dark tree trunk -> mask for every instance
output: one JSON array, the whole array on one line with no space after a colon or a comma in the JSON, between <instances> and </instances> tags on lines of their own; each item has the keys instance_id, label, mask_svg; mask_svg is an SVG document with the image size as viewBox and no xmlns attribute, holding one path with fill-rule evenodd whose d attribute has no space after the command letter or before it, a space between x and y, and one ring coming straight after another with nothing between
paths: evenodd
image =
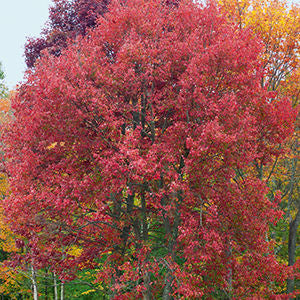
<instances>
[{"instance_id":1,"label":"dark tree trunk","mask_svg":"<svg viewBox=\"0 0 300 300\"><path fill-rule=\"evenodd\" d=\"M289 225L289 232L288 251L288 264L289 266L293 266L295 262L296 251L297 231L300 221L300 207L299 207L298 207L298 211L294 220L291 221ZM287 281L287 293L292 293L294 290L294 278L289 278ZM299 202L299 206L300 206L300 204Z\"/></svg>"}]
</instances>

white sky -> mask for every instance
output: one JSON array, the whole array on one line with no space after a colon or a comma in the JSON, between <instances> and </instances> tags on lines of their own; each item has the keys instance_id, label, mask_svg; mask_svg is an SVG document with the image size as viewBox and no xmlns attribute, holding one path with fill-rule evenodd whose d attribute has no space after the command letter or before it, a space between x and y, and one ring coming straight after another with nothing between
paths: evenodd
<instances>
[{"instance_id":1,"label":"white sky","mask_svg":"<svg viewBox=\"0 0 300 300\"><path fill-rule=\"evenodd\" d=\"M48 9L52 1L50 0L0 0L0 60L5 73L6 78L5 82L11 90L18 83L22 80L25 68L24 55L24 45L28 37L35 37L39 36L40 32L48 18Z\"/></svg>"}]
</instances>

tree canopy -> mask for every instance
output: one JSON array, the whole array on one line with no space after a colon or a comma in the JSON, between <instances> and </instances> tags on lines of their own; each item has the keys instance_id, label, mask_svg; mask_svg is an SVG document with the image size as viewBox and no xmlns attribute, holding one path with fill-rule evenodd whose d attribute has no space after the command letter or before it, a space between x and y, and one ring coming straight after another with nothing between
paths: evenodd
<instances>
[{"instance_id":1,"label":"tree canopy","mask_svg":"<svg viewBox=\"0 0 300 300\"><path fill-rule=\"evenodd\" d=\"M279 196L269 200L267 184L262 177L246 171L251 165L264 166L284 152L278 146L292 134L296 113L288 99L261 84L264 74L260 60L264 50L261 40L248 29L228 20L213 2L201 5L189 0L182 1L177 5L167 5L157 0L132 0L125 2L112 1L104 17L100 15L93 30L69 44L57 57L45 52L32 70L27 72L27 79L13 99L14 120L4 132L7 171L10 175L11 195L4 200L6 213L14 232L21 236L18 245L27 249L26 254L18 256L16 261L30 262L34 269L49 267L64 281L72 280L78 271L87 268L96 269L96 280L104 294L116 299L170 299L174 296L198 299L203 296L214 298L269 297L281 293L280 287L289 274L286 266L277 261L273 250L274 244L268 235L270 224L275 224L283 214L278 207Z\"/></svg>"}]
</instances>

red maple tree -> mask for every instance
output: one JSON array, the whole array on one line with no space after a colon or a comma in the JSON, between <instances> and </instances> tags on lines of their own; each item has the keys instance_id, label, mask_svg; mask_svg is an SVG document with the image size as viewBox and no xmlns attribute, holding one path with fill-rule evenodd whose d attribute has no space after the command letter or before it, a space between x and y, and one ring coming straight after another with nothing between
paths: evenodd
<instances>
[{"instance_id":1,"label":"red maple tree","mask_svg":"<svg viewBox=\"0 0 300 300\"><path fill-rule=\"evenodd\" d=\"M266 198L267 188L264 182L245 170L252 164L265 164L280 153L277 146L292 132L295 115L288 101L261 87L260 82L262 76L258 57L262 49L261 42L246 30L241 30L224 18L213 3L202 6L187 0L175 6L167 6L156 0L130 0L125 3L112 2L105 17L100 17L94 30L86 37L69 46L59 58L45 54L34 70L28 73L26 83L21 86L12 104L16 118L5 133L7 165L11 178L11 195L6 201L6 213L15 232L24 237L29 250L26 259L32 260L37 268L49 263L66 280L82 266L97 268L99 281L106 292L117 299L140 298L149 299L156 298L169 299L176 295L189 298L270 296L276 294L276 283L286 279L286 269L276 261L268 235L268 226L282 216L275 203ZM69 254L70 248L75 246L81 249L80 255L75 257Z\"/></svg>"}]
</instances>

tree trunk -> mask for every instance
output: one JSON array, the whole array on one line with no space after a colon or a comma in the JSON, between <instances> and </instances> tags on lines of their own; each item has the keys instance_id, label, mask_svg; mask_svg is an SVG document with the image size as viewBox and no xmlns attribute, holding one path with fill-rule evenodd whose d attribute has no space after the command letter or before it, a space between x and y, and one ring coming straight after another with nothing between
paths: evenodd
<instances>
[{"instance_id":1,"label":"tree trunk","mask_svg":"<svg viewBox=\"0 0 300 300\"><path fill-rule=\"evenodd\" d=\"M289 224L289 232L288 251L288 264L289 266L293 266L295 262L296 249L297 231L300 221L300 208L299 206L297 214L294 220L292 220ZM287 293L291 293L294 292L294 278L289 278L287 281Z\"/></svg>"},{"instance_id":2,"label":"tree trunk","mask_svg":"<svg viewBox=\"0 0 300 300\"><path fill-rule=\"evenodd\" d=\"M296 173L298 159L296 158L292 160L292 174L290 180L289 196L288 201L288 213L290 217L289 228L288 252L288 264L289 266L293 266L295 262L296 248L297 234L297 230L299 225L300 219L300 201L298 204L298 210L296 215L294 219L293 220L290 213L290 209L292 201L292 197L294 189ZM294 278L292 277L287 279L287 293L291 293L294 292Z\"/></svg>"},{"instance_id":3,"label":"tree trunk","mask_svg":"<svg viewBox=\"0 0 300 300\"><path fill-rule=\"evenodd\" d=\"M145 272L147 273L143 276L144 278L143 277L144 281L144 284L146 288L146 290L143 294L143 300L150 300L152 299L151 294L150 277L150 276L149 272Z\"/></svg>"},{"instance_id":4,"label":"tree trunk","mask_svg":"<svg viewBox=\"0 0 300 300\"><path fill-rule=\"evenodd\" d=\"M53 277L54 291L54 300L58 300L58 295L57 286L56 275L57 274L53 273Z\"/></svg>"},{"instance_id":5,"label":"tree trunk","mask_svg":"<svg viewBox=\"0 0 300 300\"><path fill-rule=\"evenodd\" d=\"M228 260L227 282L227 289L228 299L231 299L232 291L232 256L232 248L230 238L227 238L227 242L226 240L227 246L226 256Z\"/></svg>"},{"instance_id":6,"label":"tree trunk","mask_svg":"<svg viewBox=\"0 0 300 300\"><path fill-rule=\"evenodd\" d=\"M172 299L171 294L172 290L172 286L171 286L174 279L174 278L169 270L166 274L165 279L165 286L163 292L162 300L168 300Z\"/></svg>"},{"instance_id":7,"label":"tree trunk","mask_svg":"<svg viewBox=\"0 0 300 300\"><path fill-rule=\"evenodd\" d=\"M31 264L31 273L32 277L31 277L33 289L33 298L34 300L38 300L38 292L36 278L36 272L33 266L33 264Z\"/></svg>"},{"instance_id":8,"label":"tree trunk","mask_svg":"<svg viewBox=\"0 0 300 300\"><path fill-rule=\"evenodd\" d=\"M48 300L48 269L46 269L45 276L45 282L44 280L45 284L45 300Z\"/></svg>"},{"instance_id":9,"label":"tree trunk","mask_svg":"<svg viewBox=\"0 0 300 300\"><path fill-rule=\"evenodd\" d=\"M60 300L64 300L64 284L62 281L61 286L61 291Z\"/></svg>"}]
</instances>

